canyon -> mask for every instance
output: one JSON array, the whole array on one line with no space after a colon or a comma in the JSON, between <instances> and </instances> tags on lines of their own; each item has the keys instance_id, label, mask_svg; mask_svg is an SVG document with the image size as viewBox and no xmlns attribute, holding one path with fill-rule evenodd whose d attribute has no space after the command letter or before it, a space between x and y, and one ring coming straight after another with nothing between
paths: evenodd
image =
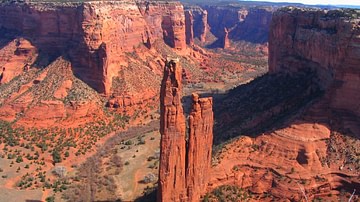
<instances>
[{"instance_id":1,"label":"canyon","mask_svg":"<svg viewBox=\"0 0 360 202\"><path fill-rule=\"evenodd\" d=\"M25 200L44 200L48 197L71 201L87 200L92 201L140 200L161 201L257 201L348 200L359 185L360 108L358 93L360 84L359 57L359 11L350 9L323 10L314 8L281 7L276 4L198 2L194 3L173 1L125 1L49 2L5 1L0 4L0 114L0 189L17 197L39 195ZM62 165L68 172L67 176L59 177L56 172ZM356 191L352 199L360 199Z\"/></svg>"}]
</instances>

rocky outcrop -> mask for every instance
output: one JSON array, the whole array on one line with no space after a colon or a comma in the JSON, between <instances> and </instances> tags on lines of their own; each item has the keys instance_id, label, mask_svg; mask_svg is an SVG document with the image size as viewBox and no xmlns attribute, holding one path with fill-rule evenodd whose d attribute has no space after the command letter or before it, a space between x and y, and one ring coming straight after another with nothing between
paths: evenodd
<instances>
[{"instance_id":1,"label":"rocky outcrop","mask_svg":"<svg viewBox=\"0 0 360 202\"><path fill-rule=\"evenodd\" d=\"M360 62L360 41L358 36L360 36L359 15L356 11L350 10L334 10L330 11L314 10L307 10L289 7L280 10L274 14L272 22L269 43L269 70L271 73L282 72L296 72L303 68L311 68L317 71L320 78L318 82L325 88L328 88L327 94L330 100L330 107L337 110L345 110L360 117L360 106L358 102L360 98L358 93L360 89L360 70L359 66Z\"/></svg>"},{"instance_id":2,"label":"rocky outcrop","mask_svg":"<svg viewBox=\"0 0 360 202\"><path fill-rule=\"evenodd\" d=\"M189 135L187 155L187 162L186 175L187 185L188 201L198 201L200 196L204 193L204 190L206 190L209 177L208 173L210 172L212 155L213 131L213 123L212 98L201 98L196 94L192 94L192 107L191 112L189 118Z\"/></svg>"},{"instance_id":3,"label":"rocky outcrop","mask_svg":"<svg viewBox=\"0 0 360 202\"><path fill-rule=\"evenodd\" d=\"M227 28L224 28L223 44L223 46L224 49L228 49L230 46L229 35L228 37L229 33L229 32Z\"/></svg>"},{"instance_id":4,"label":"rocky outcrop","mask_svg":"<svg viewBox=\"0 0 360 202\"><path fill-rule=\"evenodd\" d=\"M185 16L186 32L186 43L190 45L193 45L194 43L194 33L193 29L194 25L193 26L194 22L193 15L191 11L190 10L186 10L188 11L185 11Z\"/></svg>"},{"instance_id":5,"label":"rocky outcrop","mask_svg":"<svg viewBox=\"0 0 360 202\"><path fill-rule=\"evenodd\" d=\"M213 123L212 98L199 98L198 94L193 94L193 101L189 123L189 139L186 145L185 119L181 102L181 95L182 87L181 80L182 70L177 59L173 60L169 59L166 64L161 89L160 100L161 104L160 109L160 131L161 135L158 195L157 200L162 202L169 201L199 201L200 197L206 190L208 179L207 173L209 172L211 163L211 156L213 136Z\"/></svg>"},{"instance_id":6,"label":"rocky outcrop","mask_svg":"<svg viewBox=\"0 0 360 202\"><path fill-rule=\"evenodd\" d=\"M74 73L80 78L100 93L111 94L112 78L116 76L120 70L121 57L124 53L133 51L135 47L144 44L148 47L157 39L163 40L171 47L178 50L186 48L185 35L185 20L183 6L178 2L154 2L150 3L139 1L129 0L127 1L111 1L103 2L95 1L80 3L1 3L0 8L0 28L9 33L16 33L13 37L21 36L29 40L39 51L39 59L45 66L60 55L67 53L71 61Z\"/></svg>"},{"instance_id":7,"label":"rocky outcrop","mask_svg":"<svg viewBox=\"0 0 360 202\"><path fill-rule=\"evenodd\" d=\"M229 39L234 40L242 40L257 43L266 43L268 39L269 26L274 8L270 7L249 7L242 5L231 6L229 5L209 5L201 4L198 6L190 6L185 9L192 11L194 18L194 36L200 39L201 43L206 41L211 42L214 40L209 40L211 34L222 41L224 34L224 28L227 28L229 32Z\"/></svg>"},{"instance_id":8,"label":"rocky outcrop","mask_svg":"<svg viewBox=\"0 0 360 202\"><path fill-rule=\"evenodd\" d=\"M183 201L186 197L185 184L186 186L185 176L186 172L185 168L186 150L185 118L183 111L181 100L182 96L181 95L182 87L181 78L182 70L179 64L178 60L168 60L165 66L164 75L161 87L160 96L160 126L161 140L160 149L161 149L159 169L159 180L157 201L161 202L172 201Z\"/></svg>"},{"instance_id":9,"label":"rocky outcrop","mask_svg":"<svg viewBox=\"0 0 360 202\"><path fill-rule=\"evenodd\" d=\"M351 157L357 153L356 147L360 144L358 136L360 130L359 123L359 105L358 101L359 81L359 53L360 19L356 10L336 10L328 11L308 9L288 8L281 9L274 14L270 29L269 48L269 63L270 73L251 82L233 89L224 100L219 100L221 106L216 108L219 115L218 126L224 123L216 133L221 135L214 138L218 139L235 134L251 134L250 138L242 136L224 147L214 162L215 164L211 171L210 190L221 185L234 185L248 190L263 201L280 200L300 201L321 199L331 201L340 200L346 191L349 197L359 185L359 163Z\"/></svg>"},{"instance_id":10,"label":"rocky outcrop","mask_svg":"<svg viewBox=\"0 0 360 202\"><path fill-rule=\"evenodd\" d=\"M202 9L199 7L192 7L188 9L192 12L194 21L193 26L194 33L194 37L198 38L200 41L201 42L206 42L207 35L209 31L208 19L208 15L207 11Z\"/></svg>"}]
</instances>

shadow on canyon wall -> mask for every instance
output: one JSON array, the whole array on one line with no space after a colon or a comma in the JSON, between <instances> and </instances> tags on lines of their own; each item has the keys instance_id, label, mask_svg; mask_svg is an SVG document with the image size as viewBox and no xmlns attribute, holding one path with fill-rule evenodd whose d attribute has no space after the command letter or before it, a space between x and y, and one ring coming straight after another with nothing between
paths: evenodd
<instances>
[{"instance_id":1,"label":"shadow on canyon wall","mask_svg":"<svg viewBox=\"0 0 360 202\"><path fill-rule=\"evenodd\" d=\"M67 51L61 50L50 45L48 46L44 46L44 43L40 43L40 42L30 37L28 37L24 34L23 34L16 30L9 29L3 28L5 27L0 27L0 49L4 48L6 46L11 42L16 39L22 38L28 40L31 44L37 48L38 56L33 64L29 64L34 67L39 68L44 68L50 64L54 61L59 57L67 54L63 54ZM66 48L67 49L71 49L70 45L67 45L70 47Z\"/></svg>"},{"instance_id":2,"label":"shadow on canyon wall","mask_svg":"<svg viewBox=\"0 0 360 202\"><path fill-rule=\"evenodd\" d=\"M296 120L296 124L307 123L315 123L325 125L331 130L359 139L356 132L346 129L341 125L342 119L351 120L355 123L360 121L359 117L349 111L337 109L331 109L328 96L325 89L320 86L320 79L315 71L309 68L304 68L295 74L285 73L272 74L268 73L255 79L248 83L234 88L223 94L201 94L202 97L212 96L214 100L213 105L215 122L214 129L214 146L215 148L237 137L244 135L256 137L265 133L270 133L277 130L289 127ZM183 97L185 114L189 113L188 109L191 101L191 96Z\"/></svg>"},{"instance_id":3,"label":"shadow on canyon wall","mask_svg":"<svg viewBox=\"0 0 360 202\"><path fill-rule=\"evenodd\" d=\"M290 75L285 73L273 74L266 74L246 84L237 87L224 94L203 94L202 97L209 96L213 96L214 100L214 114L215 118L214 135L214 148L215 150L233 139L243 135L254 137L288 127L296 120L296 124L309 123L315 123L323 125L334 131L359 139L353 132L345 130L342 125L336 124L337 121L341 122L344 117L349 117L356 122L360 122L359 117L354 116L349 112L330 109L326 97L325 89L322 89L319 84L319 79L316 72L310 69L304 69L295 74ZM360 186L357 182L353 182L343 181L342 185L335 189L351 193L354 187ZM137 199L138 202L147 201L155 201L156 197L156 191L152 191ZM191 96L183 97L185 114L189 114L188 110L191 98ZM344 175L340 173L334 173L334 175ZM299 160L302 161L307 159L305 158Z\"/></svg>"}]
</instances>

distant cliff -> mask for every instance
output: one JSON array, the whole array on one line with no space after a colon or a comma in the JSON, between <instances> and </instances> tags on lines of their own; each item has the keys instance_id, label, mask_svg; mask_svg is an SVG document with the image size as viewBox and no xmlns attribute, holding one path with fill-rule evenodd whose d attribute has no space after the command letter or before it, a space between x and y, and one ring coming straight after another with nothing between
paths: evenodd
<instances>
[{"instance_id":1,"label":"distant cliff","mask_svg":"<svg viewBox=\"0 0 360 202\"><path fill-rule=\"evenodd\" d=\"M328 88L328 96L330 100L330 107L339 110L345 110L360 117L360 106L359 102L360 98L360 61L360 15L359 11L351 10L334 10L330 11L290 8L284 8L275 13L271 25L269 39L269 70L271 73L280 72L295 72L303 68L311 68L316 70L320 76L320 83L324 88Z\"/></svg>"},{"instance_id":2,"label":"distant cliff","mask_svg":"<svg viewBox=\"0 0 360 202\"><path fill-rule=\"evenodd\" d=\"M240 4L236 6L230 5L209 5L187 6L186 9L192 11L194 20L194 36L202 42L211 40L211 35L219 39L225 38L224 28L229 29L229 38L232 40L242 40L254 43L266 43L268 40L269 26L274 8L270 7L262 8L264 7L248 7Z\"/></svg>"},{"instance_id":3,"label":"distant cliff","mask_svg":"<svg viewBox=\"0 0 360 202\"><path fill-rule=\"evenodd\" d=\"M164 40L171 47L180 50L185 48L185 20L183 6L178 2L138 2L131 0L127 1L109 1L103 2L95 1L79 3L0 3L0 28L3 33L17 33L9 37L23 37L29 40L47 60L51 60L65 53L69 58L72 64L74 73L84 81L99 92L109 94L112 83L112 78L117 75L121 61L119 56L131 51L140 44L146 44L149 48L153 42L158 39Z\"/></svg>"}]
</instances>

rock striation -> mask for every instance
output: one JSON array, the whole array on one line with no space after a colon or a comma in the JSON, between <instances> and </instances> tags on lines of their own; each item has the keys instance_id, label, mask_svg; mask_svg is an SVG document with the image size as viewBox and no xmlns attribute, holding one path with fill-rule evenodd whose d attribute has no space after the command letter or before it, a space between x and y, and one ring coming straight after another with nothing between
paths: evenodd
<instances>
[{"instance_id":1,"label":"rock striation","mask_svg":"<svg viewBox=\"0 0 360 202\"><path fill-rule=\"evenodd\" d=\"M354 114L360 117L360 106L358 102L360 98L358 93L360 89L360 70L359 66L360 62L360 42L359 38L360 32L360 15L357 11L351 10L335 10L329 11L302 9L288 7L280 10L274 14L269 37L269 70L271 73L282 72L296 72L304 68L311 68L317 71L320 78L318 82L323 88L327 88L327 94L330 100L330 108L337 110L344 110Z\"/></svg>"},{"instance_id":2,"label":"rock striation","mask_svg":"<svg viewBox=\"0 0 360 202\"><path fill-rule=\"evenodd\" d=\"M158 194L157 201L161 202L170 201L198 201L200 197L206 190L208 179L207 173L209 172L211 163L211 156L213 136L213 123L212 98L201 98L196 94L191 95L193 102L189 120L189 134L188 141L186 142L185 119L181 102L182 80L182 69L177 59L168 59L165 66L163 79L161 87L160 102L161 102L160 111L160 130L161 136L159 178Z\"/></svg>"},{"instance_id":3,"label":"rock striation","mask_svg":"<svg viewBox=\"0 0 360 202\"><path fill-rule=\"evenodd\" d=\"M156 40L162 40L171 47L178 50L186 49L185 34L185 19L183 6L178 2L163 2L157 1L150 3L143 1L129 0L125 1L110 1L104 2L100 1L63 3L5 3L0 4L0 29L10 33L16 33L14 37L23 37L31 42L40 54L39 59L45 66L60 55L67 53L72 64L74 74L100 93L111 94L112 80L120 72L121 57L124 53L133 51L135 47L144 44L148 47Z\"/></svg>"},{"instance_id":4,"label":"rock striation","mask_svg":"<svg viewBox=\"0 0 360 202\"><path fill-rule=\"evenodd\" d=\"M161 150L159 169L159 181L158 196L157 200L162 202L169 201L182 201L186 198L185 181L185 169L186 149L185 118L183 111L181 100L181 93L182 87L181 78L182 70L177 60L168 60L165 67L163 80L162 82L160 94L160 124L161 142L160 146Z\"/></svg>"},{"instance_id":5,"label":"rock striation","mask_svg":"<svg viewBox=\"0 0 360 202\"><path fill-rule=\"evenodd\" d=\"M201 98L196 94L192 94L192 105L191 112L189 118L189 135L187 155L187 162L186 173L188 201L198 201L200 196L203 194L204 190L206 190L209 177L208 173L210 172L212 155L213 131L213 123L212 98Z\"/></svg>"},{"instance_id":6,"label":"rock striation","mask_svg":"<svg viewBox=\"0 0 360 202\"><path fill-rule=\"evenodd\" d=\"M199 7L192 7L187 9L192 12L194 21L193 26L194 33L194 37L198 38L202 43L206 42L206 39L209 32L208 18L208 14L207 11Z\"/></svg>"},{"instance_id":7,"label":"rock striation","mask_svg":"<svg viewBox=\"0 0 360 202\"><path fill-rule=\"evenodd\" d=\"M186 10L185 12L185 16L186 32L186 43L190 45L193 45L194 43L194 29L193 31L194 26L193 23L194 25L194 20L192 12L190 10Z\"/></svg>"},{"instance_id":8,"label":"rock striation","mask_svg":"<svg viewBox=\"0 0 360 202\"><path fill-rule=\"evenodd\" d=\"M270 7L250 7L242 5L236 5L228 6L230 5L204 4L198 4L200 5L186 7L186 10L190 10L193 14L194 20L194 37L199 38L200 42L213 42L214 37L221 40L221 43L224 36L224 28L229 29L229 39L237 41L242 40L254 43L266 43L268 40L269 26L271 21L272 13L274 12L274 8Z\"/></svg>"},{"instance_id":9,"label":"rock striation","mask_svg":"<svg viewBox=\"0 0 360 202\"><path fill-rule=\"evenodd\" d=\"M221 101L223 108L217 107L220 125L225 122L220 131L216 126L217 133L224 137L234 134L251 134L251 137L242 137L225 146L219 154L211 171L210 190L221 185L234 185L248 190L263 201L297 201L322 199L330 201L341 200L344 190L350 195L359 185L359 163L350 156L356 155L359 142L359 105L358 100L360 64L359 54L360 18L359 11L351 10L334 10L328 11L287 7L279 10L273 15L269 39L269 65L270 73L236 89L229 93L229 97Z\"/></svg>"}]
</instances>

